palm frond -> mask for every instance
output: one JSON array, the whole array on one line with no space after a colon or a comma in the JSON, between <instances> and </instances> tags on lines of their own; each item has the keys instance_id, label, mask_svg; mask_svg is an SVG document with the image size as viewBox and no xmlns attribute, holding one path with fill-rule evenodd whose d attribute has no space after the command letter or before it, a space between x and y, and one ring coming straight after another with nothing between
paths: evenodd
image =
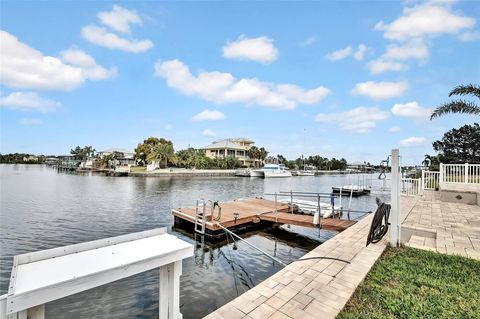
<instances>
[{"instance_id":1,"label":"palm frond","mask_svg":"<svg viewBox=\"0 0 480 319\"><path fill-rule=\"evenodd\" d=\"M480 115L480 107L474 103L470 101L460 100L455 100L444 104L436 108L432 113L430 118L431 120L439 117L445 114L452 113L460 113L467 114Z\"/></svg>"},{"instance_id":2,"label":"palm frond","mask_svg":"<svg viewBox=\"0 0 480 319\"><path fill-rule=\"evenodd\" d=\"M468 95L473 95L480 99L480 86L478 85L473 84L469 84L467 85L461 85L457 86L450 92L449 97L453 96L454 95L461 95L459 96Z\"/></svg>"}]
</instances>

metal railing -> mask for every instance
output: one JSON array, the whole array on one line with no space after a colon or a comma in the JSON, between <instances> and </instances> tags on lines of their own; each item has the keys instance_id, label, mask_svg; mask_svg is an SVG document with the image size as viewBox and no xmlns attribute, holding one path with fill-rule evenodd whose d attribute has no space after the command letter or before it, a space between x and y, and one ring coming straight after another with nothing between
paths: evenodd
<instances>
[{"instance_id":1,"label":"metal railing","mask_svg":"<svg viewBox=\"0 0 480 319\"><path fill-rule=\"evenodd\" d=\"M461 164L446 164L440 163L440 182L445 183L455 183L476 184L480 184L480 164L467 164L469 163Z\"/></svg>"}]
</instances>

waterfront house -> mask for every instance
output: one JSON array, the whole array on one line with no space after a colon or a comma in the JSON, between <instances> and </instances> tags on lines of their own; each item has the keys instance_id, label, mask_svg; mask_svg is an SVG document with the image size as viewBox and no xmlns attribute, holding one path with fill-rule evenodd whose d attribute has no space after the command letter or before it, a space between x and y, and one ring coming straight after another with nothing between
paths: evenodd
<instances>
[{"instance_id":1,"label":"waterfront house","mask_svg":"<svg viewBox=\"0 0 480 319\"><path fill-rule=\"evenodd\" d=\"M133 165L135 164L134 153L134 152L125 149L119 148L111 148L98 152L97 153L98 157L101 158L110 155L114 153L119 153L117 154L122 155L116 159L116 166L124 166Z\"/></svg>"},{"instance_id":2,"label":"waterfront house","mask_svg":"<svg viewBox=\"0 0 480 319\"><path fill-rule=\"evenodd\" d=\"M243 167L258 167L261 165L261 161L257 159L253 159L248 156L248 150L256 143L250 139L242 138L228 138L214 141L209 145L199 149L205 150L206 157L213 158L221 158L230 157L237 158L241 162Z\"/></svg>"},{"instance_id":3,"label":"waterfront house","mask_svg":"<svg viewBox=\"0 0 480 319\"><path fill-rule=\"evenodd\" d=\"M366 162L350 162L352 163L348 163L346 170L348 172L356 173L365 172L370 172L374 170L373 167L369 166Z\"/></svg>"}]
</instances>

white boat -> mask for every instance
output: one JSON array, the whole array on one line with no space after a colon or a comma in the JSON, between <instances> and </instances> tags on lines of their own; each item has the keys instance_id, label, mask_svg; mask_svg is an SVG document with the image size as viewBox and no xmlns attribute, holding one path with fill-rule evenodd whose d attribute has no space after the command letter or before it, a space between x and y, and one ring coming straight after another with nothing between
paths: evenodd
<instances>
[{"instance_id":1,"label":"white boat","mask_svg":"<svg viewBox=\"0 0 480 319\"><path fill-rule=\"evenodd\" d=\"M251 170L250 173L250 177L257 177L262 178L266 177L264 175L264 171L260 169L256 170Z\"/></svg>"},{"instance_id":2,"label":"white boat","mask_svg":"<svg viewBox=\"0 0 480 319\"><path fill-rule=\"evenodd\" d=\"M315 172L314 171L304 170L297 170L296 173L297 176L314 176L315 174Z\"/></svg>"},{"instance_id":3,"label":"white boat","mask_svg":"<svg viewBox=\"0 0 480 319\"><path fill-rule=\"evenodd\" d=\"M285 165L283 164L265 164L262 170L264 173L264 177L267 178L287 177L291 177L292 175L290 171L286 170Z\"/></svg>"},{"instance_id":4,"label":"white boat","mask_svg":"<svg viewBox=\"0 0 480 319\"><path fill-rule=\"evenodd\" d=\"M250 169L246 168L248 169L240 169L235 171L235 176L244 177L250 177L251 175Z\"/></svg>"},{"instance_id":5,"label":"white boat","mask_svg":"<svg viewBox=\"0 0 480 319\"><path fill-rule=\"evenodd\" d=\"M318 202L314 201L302 200L293 200L293 204L297 209L305 214L313 215L318 212ZM338 213L338 211L332 208L331 204L327 203L320 202L320 216L323 218L327 218L332 216ZM291 200L280 200L281 203L291 204Z\"/></svg>"}]
</instances>

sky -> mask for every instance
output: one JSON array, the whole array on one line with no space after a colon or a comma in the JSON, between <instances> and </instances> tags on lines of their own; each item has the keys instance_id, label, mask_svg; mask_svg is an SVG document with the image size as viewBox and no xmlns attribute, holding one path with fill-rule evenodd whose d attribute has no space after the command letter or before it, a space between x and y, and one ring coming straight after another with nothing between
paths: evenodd
<instances>
[{"instance_id":1,"label":"sky","mask_svg":"<svg viewBox=\"0 0 480 319\"><path fill-rule=\"evenodd\" d=\"M102 1L1 1L0 9L0 153L21 152L40 154L66 154L77 145L92 145L97 151L113 147L131 149L150 135L171 139L176 150L188 147L202 147L217 139L236 137L250 138L274 155L279 153L292 160L303 154L377 163L386 158L393 148L400 148L403 164L419 164L426 154L433 154L432 142L441 138L447 130L475 122L473 116L449 115L434 121L429 120L430 110L449 100L448 93L456 85L480 82L480 1L413 1L262 1L177 1L173 2L143 1L112 2Z\"/></svg>"}]
</instances>

